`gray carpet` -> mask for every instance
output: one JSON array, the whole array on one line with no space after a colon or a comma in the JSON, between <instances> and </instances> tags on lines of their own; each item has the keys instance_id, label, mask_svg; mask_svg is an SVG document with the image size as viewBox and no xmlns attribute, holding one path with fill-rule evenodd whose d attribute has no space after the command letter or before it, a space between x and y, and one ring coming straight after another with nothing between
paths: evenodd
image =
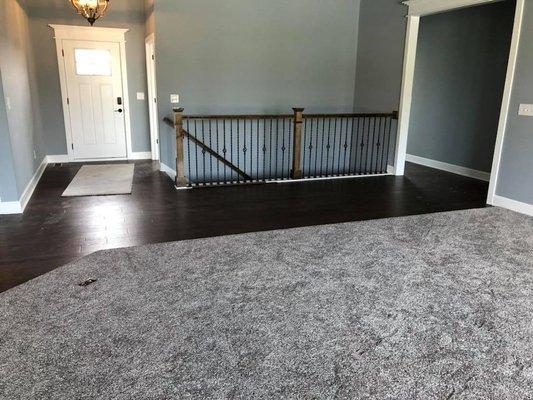
<instances>
[{"instance_id":1,"label":"gray carpet","mask_svg":"<svg viewBox=\"0 0 533 400\"><path fill-rule=\"evenodd\" d=\"M134 164L106 164L102 165L83 165L62 195L62 197L92 196L101 195L108 195L131 194L134 174Z\"/></svg>"},{"instance_id":2,"label":"gray carpet","mask_svg":"<svg viewBox=\"0 0 533 400\"><path fill-rule=\"evenodd\" d=\"M525 399L533 397L533 219L496 208L231 236L100 252L0 295L0 395L2 399L178 399L186 398L413 399ZM90 278L98 280L84 288L77 284Z\"/></svg>"}]
</instances>

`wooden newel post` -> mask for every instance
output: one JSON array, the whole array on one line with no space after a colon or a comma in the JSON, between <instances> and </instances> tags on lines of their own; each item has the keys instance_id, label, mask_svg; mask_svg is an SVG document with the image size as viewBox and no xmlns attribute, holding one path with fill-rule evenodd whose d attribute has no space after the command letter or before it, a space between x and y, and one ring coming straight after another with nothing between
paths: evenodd
<instances>
[{"instance_id":1,"label":"wooden newel post","mask_svg":"<svg viewBox=\"0 0 533 400\"><path fill-rule=\"evenodd\" d=\"M302 177L301 161L302 147L302 134L303 114L304 108L293 108L294 114L293 144L293 161L291 173L291 179L301 179Z\"/></svg>"},{"instance_id":2,"label":"wooden newel post","mask_svg":"<svg viewBox=\"0 0 533 400\"><path fill-rule=\"evenodd\" d=\"M187 180L185 176L184 151L184 141L183 118L183 108L173 108L174 114L174 123L176 134L176 183L175 181L177 187L187 187Z\"/></svg>"}]
</instances>

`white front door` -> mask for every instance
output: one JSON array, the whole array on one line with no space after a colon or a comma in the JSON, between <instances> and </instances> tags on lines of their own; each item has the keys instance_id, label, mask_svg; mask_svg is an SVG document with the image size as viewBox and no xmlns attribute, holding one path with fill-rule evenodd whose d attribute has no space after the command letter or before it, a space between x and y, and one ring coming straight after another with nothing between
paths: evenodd
<instances>
[{"instance_id":1,"label":"white front door","mask_svg":"<svg viewBox=\"0 0 533 400\"><path fill-rule=\"evenodd\" d=\"M119 158L127 158L127 153L124 100L123 96L120 47L119 43L109 42L98 42L71 40L62 40L63 47L66 77L69 116L72 141L69 145L75 160Z\"/></svg>"}]
</instances>

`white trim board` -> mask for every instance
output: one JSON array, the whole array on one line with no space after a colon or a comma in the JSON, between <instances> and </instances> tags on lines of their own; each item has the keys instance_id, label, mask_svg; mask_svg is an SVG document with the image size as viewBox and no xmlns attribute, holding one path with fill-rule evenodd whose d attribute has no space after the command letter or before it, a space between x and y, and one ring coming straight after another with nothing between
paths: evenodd
<instances>
[{"instance_id":1,"label":"white trim board","mask_svg":"<svg viewBox=\"0 0 533 400\"><path fill-rule=\"evenodd\" d=\"M464 176L488 182L490 179L490 173L469 168L457 165L447 163L431 159L420 157L415 155L407 154L406 157L406 161L436 169L437 169Z\"/></svg>"},{"instance_id":2,"label":"white trim board","mask_svg":"<svg viewBox=\"0 0 533 400\"><path fill-rule=\"evenodd\" d=\"M45 156L24 190L20 197L19 201L7 202L0 202L0 215L9 214L19 214L23 213L33 194L48 164L47 157Z\"/></svg>"},{"instance_id":3,"label":"white trim board","mask_svg":"<svg viewBox=\"0 0 533 400\"><path fill-rule=\"evenodd\" d=\"M161 162L160 163L160 171L165 173L174 181L176 177L176 171L170 167L165 164Z\"/></svg>"},{"instance_id":4,"label":"white trim board","mask_svg":"<svg viewBox=\"0 0 533 400\"><path fill-rule=\"evenodd\" d=\"M58 64L65 130L68 156L71 162L83 160L75 160L72 148L72 131L69 106L67 100L67 87L66 72L63 54L63 40L79 40L109 42L118 43L120 48L123 97L123 107L125 111L126 151L126 158L128 158L133 154L132 147L131 112L129 96L125 39L125 35L130 29L109 28L81 26L61 25L51 24L48 26L54 30L54 37L56 44L56 53Z\"/></svg>"},{"instance_id":5,"label":"white trim board","mask_svg":"<svg viewBox=\"0 0 533 400\"><path fill-rule=\"evenodd\" d=\"M14 201L12 202L0 202L0 215L5 215L22 214L23 212L21 208L21 204L20 201Z\"/></svg>"},{"instance_id":6,"label":"white trim board","mask_svg":"<svg viewBox=\"0 0 533 400\"><path fill-rule=\"evenodd\" d=\"M446 12L478 5L500 2L505 0L411 0L402 2L409 7L409 15L418 16L423 16Z\"/></svg>"},{"instance_id":7,"label":"white trim board","mask_svg":"<svg viewBox=\"0 0 533 400\"><path fill-rule=\"evenodd\" d=\"M426 15L455 10L461 8L493 3L499 0L412 0L404 2L409 8L408 15L407 32L405 44L405 53L402 86L395 158L395 175L404 175L411 111L412 97L420 18ZM510 109L512 91L517 62L520 38L526 0L517 0L510 52L501 109L488 193L487 204L493 204L499 175L500 163L508 117Z\"/></svg>"},{"instance_id":8,"label":"white trim board","mask_svg":"<svg viewBox=\"0 0 533 400\"><path fill-rule=\"evenodd\" d=\"M146 37L145 42L146 61L148 100L148 104L150 128L150 135L152 154L152 160L160 160L159 135L157 92L156 61L155 52L155 34L151 33Z\"/></svg>"},{"instance_id":9,"label":"white trim board","mask_svg":"<svg viewBox=\"0 0 533 400\"><path fill-rule=\"evenodd\" d=\"M69 163L69 156L67 155L48 155L47 158L47 162L48 164L52 164L59 163L59 164L64 163Z\"/></svg>"},{"instance_id":10,"label":"white trim board","mask_svg":"<svg viewBox=\"0 0 533 400\"><path fill-rule=\"evenodd\" d=\"M533 216L533 205L531 204L521 202L510 199L499 195L495 195L493 205L499 207L505 208L516 212L531 216Z\"/></svg>"},{"instance_id":11,"label":"white trim board","mask_svg":"<svg viewBox=\"0 0 533 400\"><path fill-rule=\"evenodd\" d=\"M149 152L132 152L128 158L130 160L148 160L152 159L152 152L148 151Z\"/></svg>"},{"instance_id":12,"label":"white trim board","mask_svg":"<svg viewBox=\"0 0 533 400\"><path fill-rule=\"evenodd\" d=\"M489 204L494 205L495 196L499 177L499 173L503 148L503 144L508 123L508 118L510 110L512 90L514 83L522 28L525 4L525 0L517 0L512 38L506 78L498 128L493 159L487 202Z\"/></svg>"}]
</instances>

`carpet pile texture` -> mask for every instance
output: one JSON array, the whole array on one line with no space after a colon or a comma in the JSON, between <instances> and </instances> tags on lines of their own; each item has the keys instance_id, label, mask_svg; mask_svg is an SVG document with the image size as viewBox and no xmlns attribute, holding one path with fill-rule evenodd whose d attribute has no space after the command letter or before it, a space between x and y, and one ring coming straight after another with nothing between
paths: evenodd
<instances>
[{"instance_id":1,"label":"carpet pile texture","mask_svg":"<svg viewBox=\"0 0 533 400\"><path fill-rule=\"evenodd\" d=\"M99 252L0 295L0 399L137 399L203 398L394 399L525 399L533 397L533 218L495 208L474 210L221 237ZM89 279L97 280L85 286L77 285Z\"/></svg>"}]
</instances>

